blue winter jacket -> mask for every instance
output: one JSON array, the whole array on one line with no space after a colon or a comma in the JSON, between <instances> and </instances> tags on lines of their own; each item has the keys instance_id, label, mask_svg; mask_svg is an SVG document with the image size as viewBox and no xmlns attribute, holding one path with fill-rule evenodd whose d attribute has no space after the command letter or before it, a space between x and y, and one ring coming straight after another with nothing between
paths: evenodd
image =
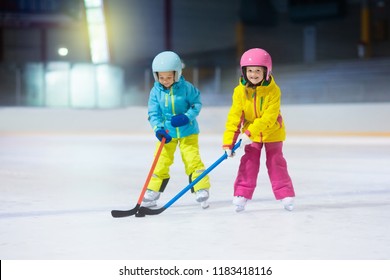
<instances>
[{"instance_id":1,"label":"blue winter jacket","mask_svg":"<svg viewBox=\"0 0 390 280\"><path fill-rule=\"evenodd\" d=\"M199 127L196 118L199 114L202 106L199 90L181 76L178 82L175 82L170 89L166 89L163 85L158 82L155 82L153 88L151 89L148 103L148 111L149 121L154 131L163 128L174 138L181 138L193 134L199 134ZM173 127L171 124L172 115L185 114L190 120L188 124L181 127Z\"/></svg>"}]
</instances>

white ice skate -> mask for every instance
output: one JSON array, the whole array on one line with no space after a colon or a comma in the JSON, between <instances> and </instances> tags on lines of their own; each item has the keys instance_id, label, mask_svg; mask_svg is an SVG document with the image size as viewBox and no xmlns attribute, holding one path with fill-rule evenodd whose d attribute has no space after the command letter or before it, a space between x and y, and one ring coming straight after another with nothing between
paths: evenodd
<instances>
[{"instance_id":1,"label":"white ice skate","mask_svg":"<svg viewBox=\"0 0 390 280\"><path fill-rule=\"evenodd\" d=\"M202 201L200 204L203 209L205 209L209 208L210 205L209 204L207 200L206 201Z\"/></svg>"},{"instance_id":2,"label":"white ice skate","mask_svg":"<svg viewBox=\"0 0 390 280\"><path fill-rule=\"evenodd\" d=\"M286 197L281 200L281 201L285 210L290 211L292 211L294 207L294 198L292 197Z\"/></svg>"},{"instance_id":3,"label":"white ice skate","mask_svg":"<svg viewBox=\"0 0 390 280\"><path fill-rule=\"evenodd\" d=\"M202 202L206 201L209 197L209 191L205 189L201 189L196 192L196 201L201 203Z\"/></svg>"},{"instance_id":4,"label":"white ice skate","mask_svg":"<svg viewBox=\"0 0 390 280\"><path fill-rule=\"evenodd\" d=\"M146 190L143 200L143 202L147 202L154 201L158 200L160 196L160 192L158 192L151 190L147 189L149 190Z\"/></svg>"},{"instance_id":5,"label":"white ice skate","mask_svg":"<svg viewBox=\"0 0 390 280\"><path fill-rule=\"evenodd\" d=\"M157 204L156 200L151 200L153 201L146 201L148 202L142 201L141 206L149 208L152 208L157 206Z\"/></svg>"},{"instance_id":6,"label":"white ice skate","mask_svg":"<svg viewBox=\"0 0 390 280\"><path fill-rule=\"evenodd\" d=\"M237 212L241 212L245 210L246 202L247 204L247 199L245 197L241 196L235 196L233 199L233 204L236 206L235 211Z\"/></svg>"},{"instance_id":7,"label":"white ice skate","mask_svg":"<svg viewBox=\"0 0 390 280\"><path fill-rule=\"evenodd\" d=\"M152 190L146 190L141 206L147 207L149 208L157 206L157 202L156 202L159 198L161 193L160 192L156 192Z\"/></svg>"}]
</instances>

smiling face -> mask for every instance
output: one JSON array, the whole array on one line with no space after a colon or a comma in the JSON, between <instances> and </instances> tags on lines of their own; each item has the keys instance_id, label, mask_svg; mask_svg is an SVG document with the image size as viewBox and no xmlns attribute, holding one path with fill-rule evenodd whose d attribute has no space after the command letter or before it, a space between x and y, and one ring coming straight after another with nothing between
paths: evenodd
<instances>
[{"instance_id":1,"label":"smiling face","mask_svg":"<svg viewBox=\"0 0 390 280\"><path fill-rule=\"evenodd\" d=\"M158 72L158 79L159 83L161 83L165 88L169 88L173 85L174 81L175 73L174 71L170 71L168 72Z\"/></svg>"},{"instance_id":2,"label":"smiling face","mask_svg":"<svg viewBox=\"0 0 390 280\"><path fill-rule=\"evenodd\" d=\"M265 68L260 66L250 66L246 67L246 77L249 81L251 83L254 85L256 85L260 83L264 79L265 73Z\"/></svg>"}]
</instances>

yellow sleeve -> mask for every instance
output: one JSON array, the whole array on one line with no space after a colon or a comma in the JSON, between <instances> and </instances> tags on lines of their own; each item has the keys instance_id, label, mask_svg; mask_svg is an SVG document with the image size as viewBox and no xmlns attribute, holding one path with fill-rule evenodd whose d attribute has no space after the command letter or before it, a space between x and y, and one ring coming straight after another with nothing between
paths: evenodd
<instances>
[{"instance_id":1,"label":"yellow sleeve","mask_svg":"<svg viewBox=\"0 0 390 280\"><path fill-rule=\"evenodd\" d=\"M225 126L225 131L223 135L223 147L227 147L232 148L234 145L240 133L240 131L244 118L242 99L242 92L237 87L234 91L232 99L232 104L228 114L227 119Z\"/></svg>"}]
</instances>

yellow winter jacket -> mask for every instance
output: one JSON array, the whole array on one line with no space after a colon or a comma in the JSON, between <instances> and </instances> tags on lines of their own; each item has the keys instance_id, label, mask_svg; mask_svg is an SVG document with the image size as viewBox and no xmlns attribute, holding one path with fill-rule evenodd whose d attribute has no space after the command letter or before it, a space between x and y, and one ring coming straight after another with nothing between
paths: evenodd
<instances>
[{"instance_id":1,"label":"yellow winter jacket","mask_svg":"<svg viewBox=\"0 0 390 280\"><path fill-rule=\"evenodd\" d=\"M223 137L223 147L227 147L232 148L236 142L240 133L246 133L253 142L277 142L284 141L286 136L284 124L280 111L281 99L281 93L280 89L275 82L272 75L270 81L263 81L261 85L256 87L250 87L246 85L244 80L240 79L239 84L234 90L231 107L227 116L226 127Z\"/></svg>"}]
</instances>

